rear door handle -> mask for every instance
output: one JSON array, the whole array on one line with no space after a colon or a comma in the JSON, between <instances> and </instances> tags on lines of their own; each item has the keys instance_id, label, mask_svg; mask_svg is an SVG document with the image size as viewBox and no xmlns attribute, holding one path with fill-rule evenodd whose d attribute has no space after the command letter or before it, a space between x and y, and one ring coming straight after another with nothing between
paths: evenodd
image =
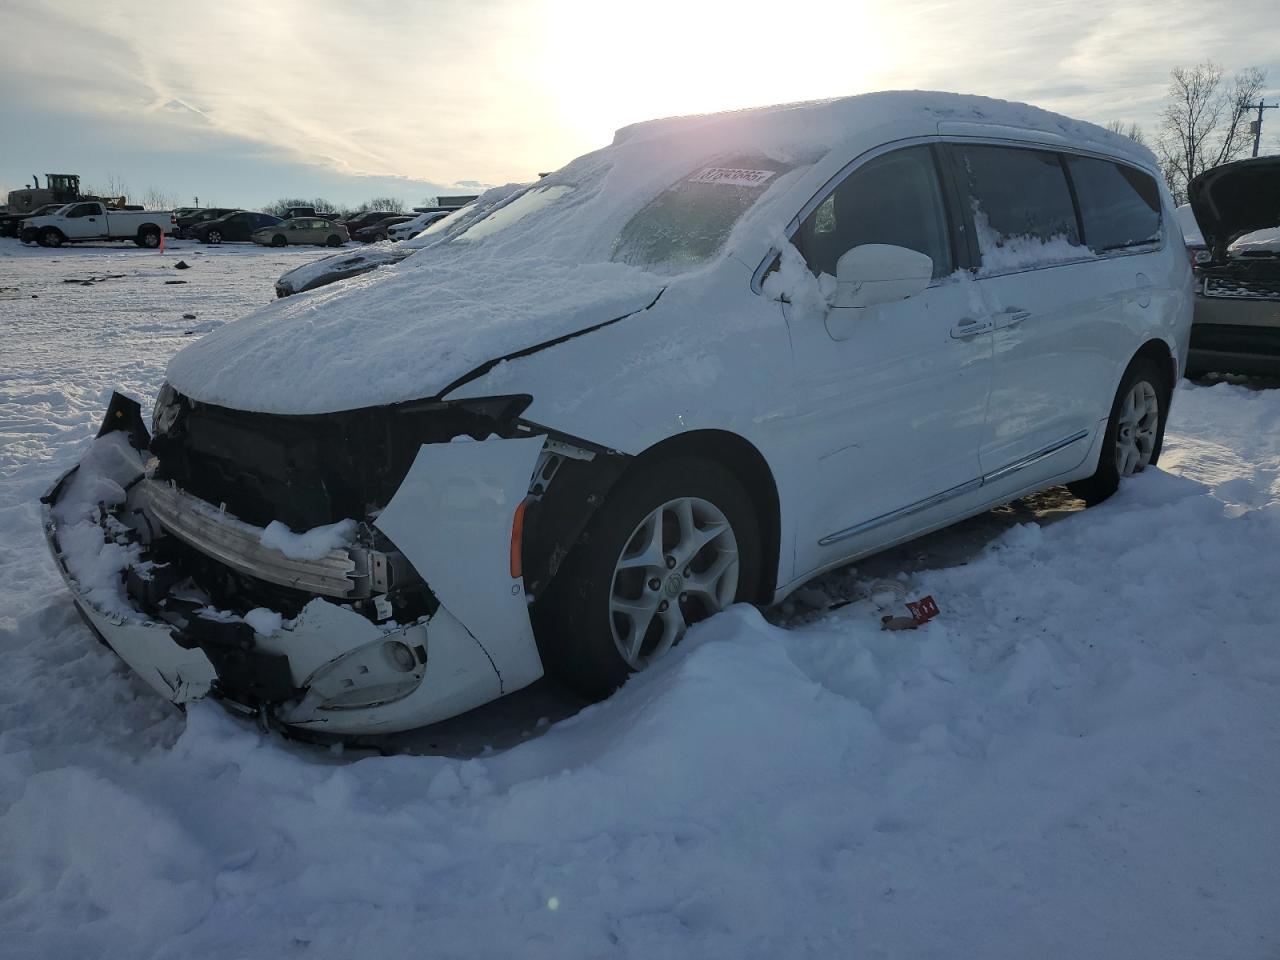
<instances>
[{"instance_id":1,"label":"rear door handle","mask_svg":"<svg viewBox=\"0 0 1280 960\"><path fill-rule=\"evenodd\" d=\"M950 335L953 339L965 339L991 331L994 327L993 321L989 318L976 319L972 318L964 318L951 328Z\"/></svg>"},{"instance_id":2,"label":"rear door handle","mask_svg":"<svg viewBox=\"0 0 1280 960\"><path fill-rule=\"evenodd\" d=\"M995 327L998 329L1006 329L1016 326L1026 320L1031 316L1031 312L1015 308L1009 308L995 315Z\"/></svg>"}]
</instances>

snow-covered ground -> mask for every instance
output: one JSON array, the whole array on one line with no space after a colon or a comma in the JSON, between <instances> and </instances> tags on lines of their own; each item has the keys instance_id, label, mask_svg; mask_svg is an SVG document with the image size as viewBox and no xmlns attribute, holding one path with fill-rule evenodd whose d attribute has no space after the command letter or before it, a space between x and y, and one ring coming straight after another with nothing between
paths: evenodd
<instances>
[{"instance_id":1,"label":"snow-covered ground","mask_svg":"<svg viewBox=\"0 0 1280 960\"><path fill-rule=\"evenodd\" d=\"M114 385L151 400L169 356L193 336L272 298L272 279L316 252L172 244L164 255L130 248L29 249L0 239L0 956L21 957L864 957L1259 958L1280 956L1280 639L1275 594L1280 575L1280 392L1224 383L1178 390L1162 465L1087 513L1059 494L1023 503L816 583L780 612L736 608L693 630L677 653L612 697L509 748L466 759L410 754L354 758L267 737L204 702L181 716L150 693L82 627L41 541L37 496L84 451ZM886 573L937 599L943 614L918 632L882 632L870 598L824 613L814 606L824 595L857 596Z\"/></svg>"}]
</instances>

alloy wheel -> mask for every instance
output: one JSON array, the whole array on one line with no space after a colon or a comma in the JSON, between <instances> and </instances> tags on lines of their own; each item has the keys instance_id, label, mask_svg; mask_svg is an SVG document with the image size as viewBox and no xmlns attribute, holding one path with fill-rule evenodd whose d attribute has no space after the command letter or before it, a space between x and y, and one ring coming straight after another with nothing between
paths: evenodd
<instances>
[{"instance_id":1,"label":"alloy wheel","mask_svg":"<svg viewBox=\"0 0 1280 960\"><path fill-rule=\"evenodd\" d=\"M702 498L689 497L670 500L650 512L634 529L614 567L609 604L610 624L617 652L634 671L672 647L683 635L688 625L716 613L733 602L737 592L739 573L738 543L731 525L720 508Z\"/></svg>"},{"instance_id":2,"label":"alloy wheel","mask_svg":"<svg viewBox=\"0 0 1280 960\"><path fill-rule=\"evenodd\" d=\"M1126 477L1142 470L1150 463L1157 439L1159 424L1159 403L1157 391L1148 381L1140 380L1134 384L1122 403L1118 418L1115 451L1115 465L1120 476Z\"/></svg>"}]
</instances>

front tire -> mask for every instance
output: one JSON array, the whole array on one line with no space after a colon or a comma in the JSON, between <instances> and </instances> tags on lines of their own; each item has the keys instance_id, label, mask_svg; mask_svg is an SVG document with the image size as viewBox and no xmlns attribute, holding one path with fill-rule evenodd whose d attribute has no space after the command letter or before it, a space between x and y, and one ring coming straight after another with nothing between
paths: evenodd
<instances>
[{"instance_id":1,"label":"front tire","mask_svg":"<svg viewBox=\"0 0 1280 960\"><path fill-rule=\"evenodd\" d=\"M712 615L732 603L758 598L761 564L761 541L754 503L732 473L712 461L683 458L647 465L621 481L600 509L534 611L540 653L549 670L586 697L601 699L680 641L688 625Z\"/></svg>"},{"instance_id":2,"label":"front tire","mask_svg":"<svg viewBox=\"0 0 1280 960\"><path fill-rule=\"evenodd\" d=\"M60 231L52 227L46 227L41 230L37 236L37 241L41 246L57 248L61 246L64 241L64 236Z\"/></svg>"},{"instance_id":3,"label":"front tire","mask_svg":"<svg viewBox=\"0 0 1280 960\"><path fill-rule=\"evenodd\" d=\"M218 230L211 230L206 234L205 241L206 243L216 245L221 244L223 238L221 232Z\"/></svg>"},{"instance_id":4,"label":"front tire","mask_svg":"<svg viewBox=\"0 0 1280 960\"><path fill-rule=\"evenodd\" d=\"M1090 506L1100 503L1116 492L1121 480L1157 464L1162 445L1171 391L1167 376L1158 364L1149 357L1138 357L1131 363L1122 380L1112 405L1097 469L1091 477L1067 485L1069 491Z\"/></svg>"},{"instance_id":5,"label":"front tire","mask_svg":"<svg viewBox=\"0 0 1280 960\"><path fill-rule=\"evenodd\" d=\"M283 235L277 234L272 237L271 246L276 247L283 247L287 245L287 238Z\"/></svg>"}]
</instances>

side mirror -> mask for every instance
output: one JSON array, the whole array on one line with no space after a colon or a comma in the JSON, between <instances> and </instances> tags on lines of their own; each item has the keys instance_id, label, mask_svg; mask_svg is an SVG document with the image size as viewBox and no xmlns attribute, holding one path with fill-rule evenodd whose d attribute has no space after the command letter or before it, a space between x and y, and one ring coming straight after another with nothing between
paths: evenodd
<instances>
[{"instance_id":1,"label":"side mirror","mask_svg":"<svg viewBox=\"0 0 1280 960\"><path fill-rule=\"evenodd\" d=\"M840 257L836 265L837 289L833 308L863 308L905 299L926 290L932 278L933 262L929 256L903 247L883 244L865 244L853 248Z\"/></svg>"}]
</instances>

